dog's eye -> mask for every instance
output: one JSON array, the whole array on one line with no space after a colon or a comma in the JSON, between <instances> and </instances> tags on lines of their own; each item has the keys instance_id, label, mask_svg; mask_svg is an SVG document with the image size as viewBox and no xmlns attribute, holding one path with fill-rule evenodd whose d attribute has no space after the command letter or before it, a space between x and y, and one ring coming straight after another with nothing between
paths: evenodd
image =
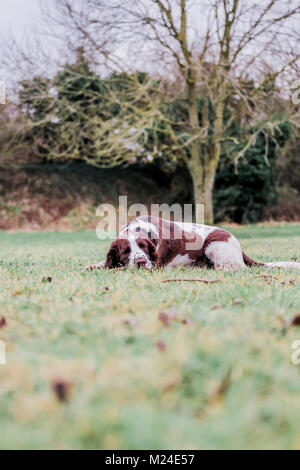
<instances>
[{"instance_id":1,"label":"dog's eye","mask_svg":"<svg viewBox=\"0 0 300 470\"><path fill-rule=\"evenodd\" d=\"M129 247L127 248L123 251L124 254L128 254L130 252L130 248Z\"/></svg>"},{"instance_id":2,"label":"dog's eye","mask_svg":"<svg viewBox=\"0 0 300 470\"><path fill-rule=\"evenodd\" d=\"M138 244L140 248L144 248L146 245L144 241L140 241Z\"/></svg>"}]
</instances>

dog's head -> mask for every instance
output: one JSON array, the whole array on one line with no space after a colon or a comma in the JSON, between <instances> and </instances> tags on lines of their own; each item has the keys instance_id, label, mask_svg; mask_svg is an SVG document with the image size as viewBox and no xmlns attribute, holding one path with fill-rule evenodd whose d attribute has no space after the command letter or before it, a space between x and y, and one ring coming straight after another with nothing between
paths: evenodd
<instances>
[{"instance_id":1,"label":"dog's head","mask_svg":"<svg viewBox=\"0 0 300 470\"><path fill-rule=\"evenodd\" d=\"M110 269L124 266L135 267L133 266L143 267L150 270L155 264L157 260L156 245L148 238L140 236L136 236L136 234L132 234L125 238L117 238L112 244L107 254L105 265L105 267Z\"/></svg>"}]
</instances>

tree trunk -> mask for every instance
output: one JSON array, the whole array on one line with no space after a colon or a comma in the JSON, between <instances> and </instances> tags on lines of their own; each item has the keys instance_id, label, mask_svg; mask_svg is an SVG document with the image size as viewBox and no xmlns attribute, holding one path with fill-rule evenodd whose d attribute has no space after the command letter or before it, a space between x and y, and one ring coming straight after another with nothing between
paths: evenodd
<instances>
[{"instance_id":1,"label":"tree trunk","mask_svg":"<svg viewBox=\"0 0 300 470\"><path fill-rule=\"evenodd\" d=\"M196 218L199 223L203 223L210 225L214 223L213 204L213 193L215 177L217 166L214 162L208 160L204 166L198 155L198 159L193 161L189 166L191 176L193 183L194 201L196 214ZM203 211L200 205L204 205ZM200 220L202 215L203 220Z\"/></svg>"},{"instance_id":2,"label":"tree trunk","mask_svg":"<svg viewBox=\"0 0 300 470\"><path fill-rule=\"evenodd\" d=\"M204 217L204 223L211 225L214 221L213 208L213 193L216 170L218 165L221 151L220 140L222 136L223 118L224 103L221 100L216 107L215 119L213 125L214 133L211 139L207 139L206 147L201 146L200 142L196 140L190 145L190 154L191 158L188 166L192 179L193 183L195 210L196 219L199 223L203 222L199 219ZM194 65L190 65L187 72L187 82L189 121L192 135L199 133L200 125L198 111L196 87L196 75ZM204 101L202 112L202 127L208 130L209 126L209 114L208 97ZM196 205L204 205L204 212Z\"/></svg>"}]
</instances>

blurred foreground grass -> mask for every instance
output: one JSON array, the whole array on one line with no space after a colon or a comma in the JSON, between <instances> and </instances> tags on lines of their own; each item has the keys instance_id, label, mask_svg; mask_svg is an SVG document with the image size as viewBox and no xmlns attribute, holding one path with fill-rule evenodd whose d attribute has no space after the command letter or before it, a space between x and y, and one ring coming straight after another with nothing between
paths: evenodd
<instances>
[{"instance_id":1,"label":"blurred foreground grass","mask_svg":"<svg viewBox=\"0 0 300 470\"><path fill-rule=\"evenodd\" d=\"M291 363L291 343L300 337L300 327L289 327L292 318L300 313L299 272L259 268L248 269L243 272L222 273L211 270L191 269L149 272L135 270L85 273L83 267L104 257L108 243L98 241L94 232L11 234L1 232L0 237L0 339L6 343L7 365L0 365L0 448L114 449L219 448L300 448L300 367ZM240 238L247 254L257 260L290 260L300 255L300 225L278 227L256 227L236 228L231 231ZM161 284L162 279L180 277L222 278L219 284L181 283ZM279 279L255 277L267 273Z\"/></svg>"}]
</instances>

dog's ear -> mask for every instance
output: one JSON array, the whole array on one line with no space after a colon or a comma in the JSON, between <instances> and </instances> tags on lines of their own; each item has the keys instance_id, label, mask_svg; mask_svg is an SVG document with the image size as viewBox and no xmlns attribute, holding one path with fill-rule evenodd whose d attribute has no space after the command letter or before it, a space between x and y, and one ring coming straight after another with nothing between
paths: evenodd
<instances>
[{"instance_id":1,"label":"dog's ear","mask_svg":"<svg viewBox=\"0 0 300 470\"><path fill-rule=\"evenodd\" d=\"M157 263L158 267L161 267L168 263L169 259L170 251L172 251L171 248L171 241L168 239L163 239L160 244L158 252L158 258Z\"/></svg>"},{"instance_id":2,"label":"dog's ear","mask_svg":"<svg viewBox=\"0 0 300 470\"><path fill-rule=\"evenodd\" d=\"M150 260L155 263L156 263L157 259L157 249L154 243L150 240L148 240L148 249Z\"/></svg>"},{"instance_id":3,"label":"dog's ear","mask_svg":"<svg viewBox=\"0 0 300 470\"><path fill-rule=\"evenodd\" d=\"M119 267L119 255L118 248L115 242L111 245L111 246L107 254L105 264L105 268L110 269L111 269Z\"/></svg>"}]
</instances>

